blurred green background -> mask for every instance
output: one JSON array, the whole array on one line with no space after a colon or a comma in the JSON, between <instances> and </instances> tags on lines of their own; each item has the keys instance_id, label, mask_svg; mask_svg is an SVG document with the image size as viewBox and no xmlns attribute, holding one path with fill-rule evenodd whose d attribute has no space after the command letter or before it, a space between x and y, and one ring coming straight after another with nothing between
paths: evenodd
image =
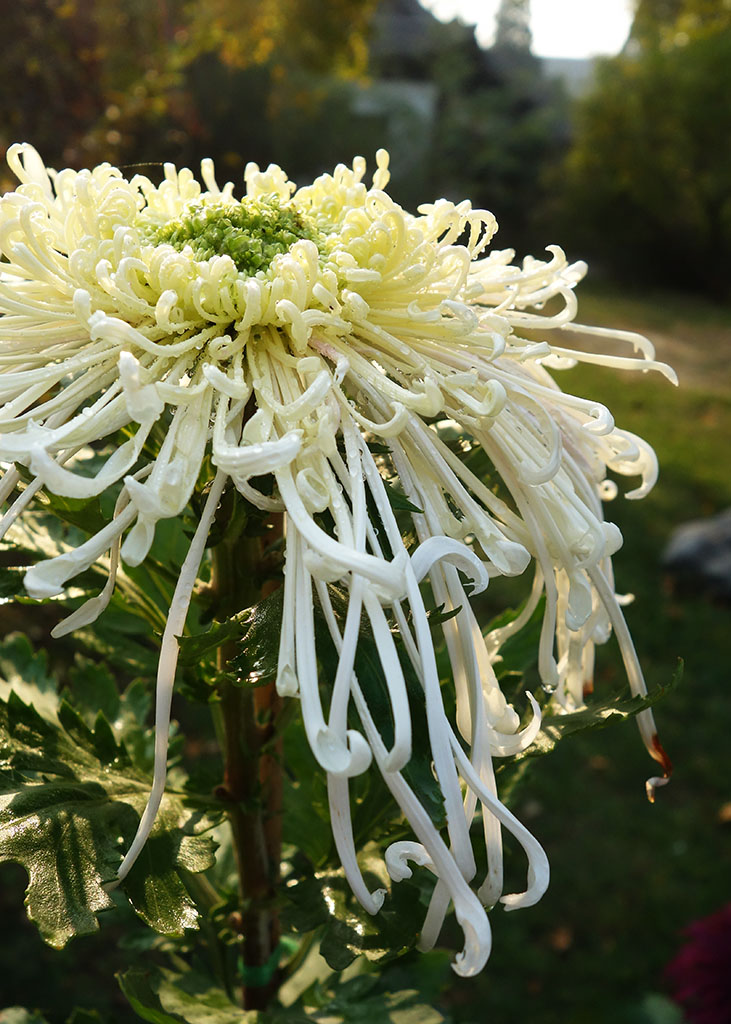
<instances>
[{"instance_id":1,"label":"blurred green background","mask_svg":"<svg viewBox=\"0 0 731 1024\"><path fill-rule=\"evenodd\" d=\"M729 608L700 587L681 587L661 570L660 555L675 526L731 506L728 439L731 432L731 4L726 0L639 0L629 41L620 56L588 64L577 77L558 76L531 52L522 3L504 1L496 44L481 50L469 26L439 23L414 0L23 0L3 8L4 51L0 66L0 151L16 140L33 142L49 166L85 167L104 160L159 176L164 160L196 167L202 156L214 157L219 177L241 182L246 161L277 162L299 183L360 153L373 165L377 147L391 150L393 196L410 209L442 195L492 209L501 224L496 245L538 255L553 241L592 264L590 280L579 288L579 320L642 331L680 372L678 392L662 380L582 367L561 375L561 385L609 404L619 424L648 438L659 456L662 475L655 491L639 505L617 500L608 512L623 530L626 544L615 560L619 589L637 595L628 616L651 688L669 682L680 655L686 662L684 683L656 712L662 740L676 764L675 778L651 808L643 796L649 763L632 726L568 740L533 768L516 797L515 810L545 844L554 880L541 905L519 914L494 913L495 948L485 973L469 982L454 979L445 953L403 961L399 984L420 987L455 1022L528 1020L533 1024L669 1024L679 1019L664 998L663 968L681 945L683 927L731 900L731 791L729 787ZM131 1019L107 975L126 961L112 928L59 954L45 949L22 913L23 872L0 868L2 931L0 1007L32 1001L56 1024L80 1001L119 1023ZM619 685L622 667L613 645L599 655L597 687ZM3 168L2 190L15 184Z\"/></svg>"}]
</instances>

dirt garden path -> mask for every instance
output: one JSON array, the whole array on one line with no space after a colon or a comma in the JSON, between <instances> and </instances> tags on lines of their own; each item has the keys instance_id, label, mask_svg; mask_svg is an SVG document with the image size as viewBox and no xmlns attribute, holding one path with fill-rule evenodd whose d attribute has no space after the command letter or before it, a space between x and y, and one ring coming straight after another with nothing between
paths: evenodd
<instances>
[{"instance_id":1,"label":"dirt garden path","mask_svg":"<svg viewBox=\"0 0 731 1024\"><path fill-rule=\"evenodd\" d=\"M731 396L731 309L692 298L686 301L676 296L650 298L641 300L590 292L582 297L581 286L578 291L579 307L577 322L615 327L644 334L654 344L658 359L669 364L676 370L682 387ZM588 345L590 339L583 335L580 343Z\"/></svg>"}]
</instances>

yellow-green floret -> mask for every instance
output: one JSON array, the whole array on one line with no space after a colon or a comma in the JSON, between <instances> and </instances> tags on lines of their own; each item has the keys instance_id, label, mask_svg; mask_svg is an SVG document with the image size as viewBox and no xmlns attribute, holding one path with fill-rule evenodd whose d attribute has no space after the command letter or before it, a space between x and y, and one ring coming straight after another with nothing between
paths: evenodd
<instances>
[{"instance_id":1,"label":"yellow-green floret","mask_svg":"<svg viewBox=\"0 0 731 1024\"><path fill-rule=\"evenodd\" d=\"M296 241L304 239L312 240L322 250L325 236L313 225L308 224L296 208L291 205L283 205L277 195L212 205L192 204L181 217L148 231L146 240L155 245L168 243L179 252L189 245L198 261L205 261L215 256L228 255L241 273L251 276L267 269L275 256L286 253Z\"/></svg>"}]
</instances>

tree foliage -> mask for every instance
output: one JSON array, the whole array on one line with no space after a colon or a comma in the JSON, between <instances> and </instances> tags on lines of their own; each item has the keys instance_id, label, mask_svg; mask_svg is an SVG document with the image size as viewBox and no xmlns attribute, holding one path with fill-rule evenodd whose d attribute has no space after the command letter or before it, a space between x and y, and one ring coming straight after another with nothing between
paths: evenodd
<instances>
[{"instance_id":1,"label":"tree foliage","mask_svg":"<svg viewBox=\"0 0 731 1024\"><path fill-rule=\"evenodd\" d=\"M335 0L323 5L310 0L213 0L205 4L183 0L171 0L151 5L141 0L97 0L92 5L76 0L26 0L5 10L3 28L12 45L7 47L0 70L0 92L14 101L5 103L0 118L0 148L19 140L31 141L52 163L80 167L110 159L117 163L143 159L192 159L208 142L206 102L196 93L197 71L202 62L231 72L258 68L272 85L282 89L289 76L301 68L346 78L363 74L367 61L366 35L377 0ZM256 94L246 97L250 115L261 119L267 113ZM219 83L226 88L226 75L218 73ZM271 87L264 98L271 102ZM234 107L228 105L229 121Z\"/></svg>"},{"instance_id":2,"label":"tree foliage","mask_svg":"<svg viewBox=\"0 0 731 1024\"><path fill-rule=\"evenodd\" d=\"M662 45L666 48L685 45L689 38L731 29L731 4L726 0L638 0L632 28L632 38L642 46Z\"/></svg>"},{"instance_id":3,"label":"tree foliage","mask_svg":"<svg viewBox=\"0 0 731 1024\"><path fill-rule=\"evenodd\" d=\"M601 64L595 89L578 110L575 141L567 161L569 215L579 240L589 252L609 260L617 270L661 282L727 294L731 264L731 151L726 142L731 132L731 109L727 101L731 86L731 6L688 0L684 3L640 4L634 35L635 45L625 54Z\"/></svg>"}]
</instances>

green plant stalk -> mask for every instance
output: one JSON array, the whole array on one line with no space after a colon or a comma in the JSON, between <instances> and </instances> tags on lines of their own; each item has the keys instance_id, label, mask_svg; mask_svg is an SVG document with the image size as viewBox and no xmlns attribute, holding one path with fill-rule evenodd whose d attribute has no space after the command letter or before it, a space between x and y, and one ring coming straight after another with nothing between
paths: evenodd
<instances>
[{"instance_id":1,"label":"green plant stalk","mask_svg":"<svg viewBox=\"0 0 731 1024\"><path fill-rule=\"evenodd\" d=\"M227 804L238 868L241 908L230 924L241 934L243 970L242 981L244 1010L265 1009L278 989L279 979L277 967L272 965L280 939L280 929L275 899L281 859L281 820L282 786L281 746L274 732L274 720L280 703L273 682L258 687L223 681L221 685L220 715L224 761L224 778L218 794ZM252 605L265 596L259 583L263 575L261 539L241 537L231 544L224 541L213 549L213 585L219 616L231 614ZM223 674L238 653L236 642L227 642L218 649L218 666Z\"/></svg>"},{"instance_id":2,"label":"green plant stalk","mask_svg":"<svg viewBox=\"0 0 731 1024\"><path fill-rule=\"evenodd\" d=\"M203 911L200 927L201 941L207 948L212 970L231 999L234 999L233 986L229 973L223 945L220 940L215 926L209 918L209 910L218 903L220 898L218 893L202 873L186 872L184 876L186 886L198 905Z\"/></svg>"}]
</instances>

